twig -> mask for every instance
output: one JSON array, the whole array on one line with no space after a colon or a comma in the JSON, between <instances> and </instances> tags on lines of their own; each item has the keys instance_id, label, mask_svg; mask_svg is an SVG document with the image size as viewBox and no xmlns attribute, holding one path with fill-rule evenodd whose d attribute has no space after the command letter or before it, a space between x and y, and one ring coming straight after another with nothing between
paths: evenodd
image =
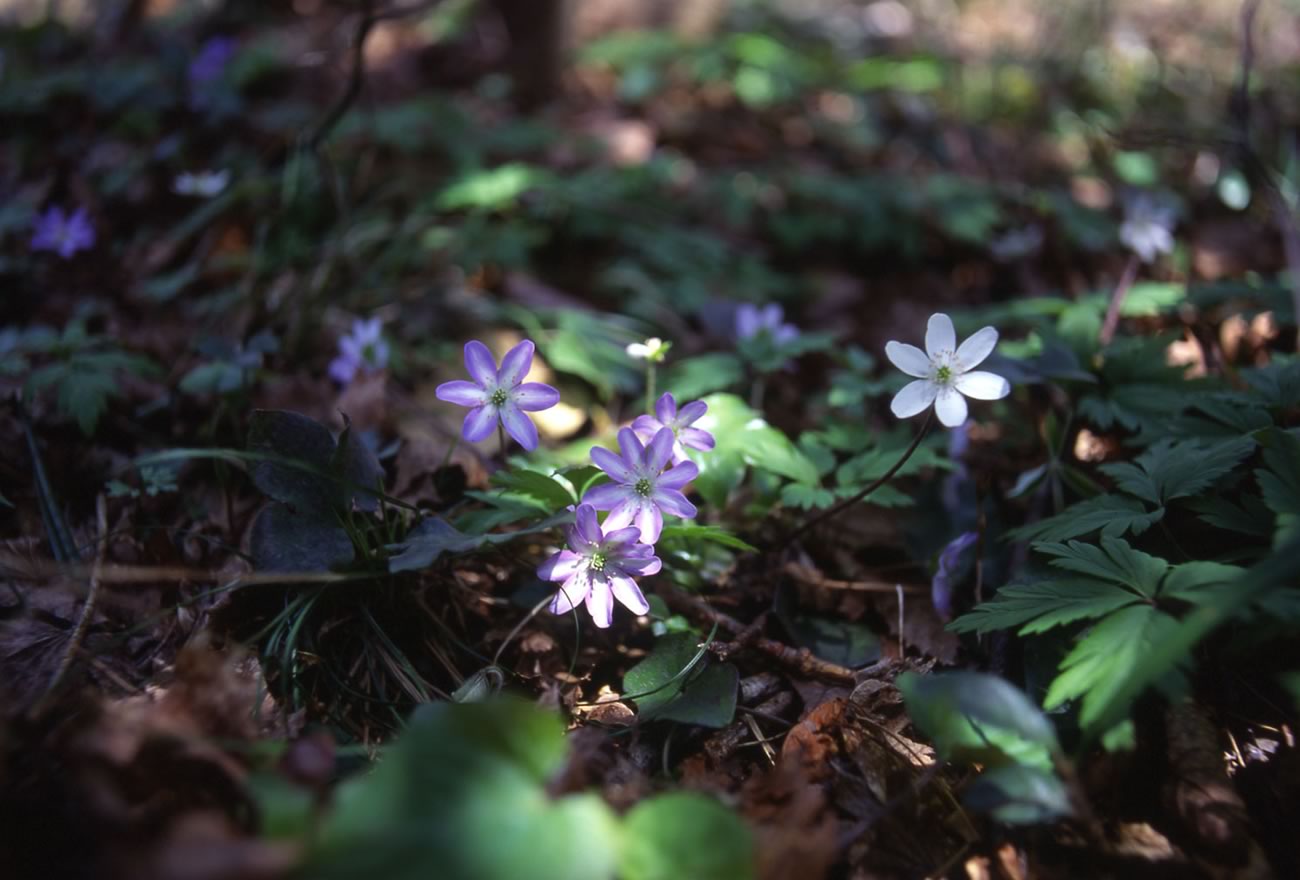
<instances>
[{"instance_id":1,"label":"twig","mask_svg":"<svg viewBox=\"0 0 1300 880\"><path fill-rule=\"evenodd\" d=\"M881 486L888 482L911 457L927 434L933 418L933 409L929 410L919 431L903 454L890 468L886 473L850 498L810 518L779 542L774 549L782 549L816 525L839 513L864 499Z\"/></svg>"},{"instance_id":2,"label":"twig","mask_svg":"<svg viewBox=\"0 0 1300 880\"><path fill-rule=\"evenodd\" d=\"M904 610L905 606L904 601L904 591L901 584L896 584L897 597L898 603L898 631L899 653L900 660L906 656L905 646L904 627L905 619Z\"/></svg>"},{"instance_id":3,"label":"twig","mask_svg":"<svg viewBox=\"0 0 1300 880\"><path fill-rule=\"evenodd\" d=\"M364 84L365 72L364 47L369 34L379 19L374 6L374 0L360 0L361 15L354 38L351 70L346 88L307 139L307 147L313 151L317 150L343 117L359 95Z\"/></svg>"},{"instance_id":4,"label":"twig","mask_svg":"<svg viewBox=\"0 0 1300 880\"><path fill-rule=\"evenodd\" d=\"M783 571L796 580L806 585L825 589L874 593L894 593L901 588L905 593L917 593L928 592L928 588L913 584L903 585L881 581L847 580L835 579L826 577L811 567L795 562L785 564Z\"/></svg>"},{"instance_id":5,"label":"twig","mask_svg":"<svg viewBox=\"0 0 1300 880\"><path fill-rule=\"evenodd\" d=\"M1100 346L1104 348L1111 342L1116 332L1123 303L1129 291L1136 279L1140 262L1137 255L1132 255L1112 293L1105 317L1098 338Z\"/></svg>"},{"instance_id":6,"label":"twig","mask_svg":"<svg viewBox=\"0 0 1300 880\"><path fill-rule=\"evenodd\" d=\"M90 578L88 593L77 622L65 646L57 668L42 696L34 706L31 712L32 717L39 717L47 708L72 664L74 658L81 646L94 614L101 583L100 572L108 542L108 532L105 495L101 494L97 496L96 508L97 546L95 565Z\"/></svg>"}]
</instances>

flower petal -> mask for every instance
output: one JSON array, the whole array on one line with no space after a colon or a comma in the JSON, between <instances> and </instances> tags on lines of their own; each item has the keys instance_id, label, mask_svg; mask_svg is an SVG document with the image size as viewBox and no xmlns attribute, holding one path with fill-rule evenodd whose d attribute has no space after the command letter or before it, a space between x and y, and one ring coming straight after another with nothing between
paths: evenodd
<instances>
[{"instance_id":1,"label":"flower petal","mask_svg":"<svg viewBox=\"0 0 1300 880\"><path fill-rule=\"evenodd\" d=\"M702 429L690 427L684 427L679 430L678 435L679 442L684 446L698 450L705 451L712 450L715 446L715 439L712 434Z\"/></svg>"},{"instance_id":2,"label":"flower petal","mask_svg":"<svg viewBox=\"0 0 1300 880\"><path fill-rule=\"evenodd\" d=\"M542 563L537 572L539 578L551 581L564 581L573 575L582 559L579 555L569 550L560 550Z\"/></svg>"},{"instance_id":3,"label":"flower petal","mask_svg":"<svg viewBox=\"0 0 1300 880\"><path fill-rule=\"evenodd\" d=\"M954 381L954 386L956 390L967 396L982 400L996 400L1007 396L1011 391L1009 383L1004 377L985 371L975 371L959 375Z\"/></svg>"},{"instance_id":4,"label":"flower petal","mask_svg":"<svg viewBox=\"0 0 1300 880\"><path fill-rule=\"evenodd\" d=\"M896 394L890 403L891 410L897 418L909 418L916 415L924 410L935 400L938 390L938 386L929 380L917 379L907 385Z\"/></svg>"},{"instance_id":5,"label":"flower petal","mask_svg":"<svg viewBox=\"0 0 1300 880\"><path fill-rule=\"evenodd\" d=\"M676 423L679 428L693 424L707 412L709 406L703 401L696 400L681 407L678 411L676 417Z\"/></svg>"},{"instance_id":6,"label":"flower petal","mask_svg":"<svg viewBox=\"0 0 1300 880\"><path fill-rule=\"evenodd\" d=\"M679 490L697 477L699 472L698 466L694 462L686 461L677 465L660 475L656 482L656 488Z\"/></svg>"},{"instance_id":7,"label":"flower petal","mask_svg":"<svg viewBox=\"0 0 1300 880\"><path fill-rule=\"evenodd\" d=\"M665 425L669 425L677 416L678 411L676 402L671 393L666 392L658 398L654 406L654 413L659 422Z\"/></svg>"},{"instance_id":8,"label":"flower petal","mask_svg":"<svg viewBox=\"0 0 1300 880\"><path fill-rule=\"evenodd\" d=\"M587 597L591 588L590 580L585 571L578 571L562 584L549 606L551 612L555 614L567 614Z\"/></svg>"},{"instance_id":9,"label":"flower petal","mask_svg":"<svg viewBox=\"0 0 1300 880\"><path fill-rule=\"evenodd\" d=\"M435 395L438 399L461 406L474 407L483 405L487 399L487 392L475 383L463 380L457 380L440 384L435 391Z\"/></svg>"},{"instance_id":10,"label":"flower petal","mask_svg":"<svg viewBox=\"0 0 1300 880\"><path fill-rule=\"evenodd\" d=\"M682 493L676 490L660 488L651 496L656 505L665 512L686 519L694 519L699 511Z\"/></svg>"},{"instance_id":11,"label":"flower petal","mask_svg":"<svg viewBox=\"0 0 1300 880\"><path fill-rule=\"evenodd\" d=\"M617 484L631 484L636 482L636 475L623 459L611 451L602 447L593 447L590 451L590 455L593 462L613 479Z\"/></svg>"},{"instance_id":12,"label":"flower petal","mask_svg":"<svg viewBox=\"0 0 1300 880\"><path fill-rule=\"evenodd\" d=\"M639 576L646 576L655 574L661 571L662 563L660 559L652 554L647 556L629 557L621 559L618 563L618 568ZM637 546L653 552L653 546L642 544Z\"/></svg>"},{"instance_id":13,"label":"flower petal","mask_svg":"<svg viewBox=\"0 0 1300 880\"><path fill-rule=\"evenodd\" d=\"M603 579L597 581L594 578L586 598L586 606L596 626L600 628L607 628L612 624L613 603L612 592L608 581Z\"/></svg>"},{"instance_id":14,"label":"flower petal","mask_svg":"<svg viewBox=\"0 0 1300 880\"><path fill-rule=\"evenodd\" d=\"M497 370L495 362L488 348L481 341L473 340L465 344L464 351L464 363L472 379L483 388L488 389L495 387Z\"/></svg>"},{"instance_id":15,"label":"flower petal","mask_svg":"<svg viewBox=\"0 0 1300 880\"><path fill-rule=\"evenodd\" d=\"M495 378L498 385L507 389L518 385L524 378L530 369L535 349L534 343L529 340L524 340L509 350L502 360L500 369L496 373Z\"/></svg>"},{"instance_id":16,"label":"flower petal","mask_svg":"<svg viewBox=\"0 0 1300 880\"><path fill-rule=\"evenodd\" d=\"M735 332L737 337L741 339L747 339L755 335L759 328L759 316L757 308L751 304L745 303L738 307L735 314Z\"/></svg>"},{"instance_id":17,"label":"flower petal","mask_svg":"<svg viewBox=\"0 0 1300 880\"><path fill-rule=\"evenodd\" d=\"M342 385L347 385L354 379L358 368L356 361L342 355L333 359L329 365L328 370L329 376Z\"/></svg>"},{"instance_id":18,"label":"flower petal","mask_svg":"<svg viewBox=\"0 0 1300 880\"><path fill-rule=\"evenodd\" d=\"M634 431L626 427L618 432L617 437L621 452L621 456L625 464L634 470L641 465L644 454L644 447Z\"/></svg>"},{"instance_id":19,"label":"flower petal","mask_svg":"<svg viewBox=\"0 0 1300 880\"><path fill-rule=\"evenodd\" d=\"M489 403L473 409L467 414L463 424L462 437L469 442L480 442L491 435L497 422L497 408Z\"/></svg>"},{"instance_id":20,"label":"flower petal","mask_svg":"<svg viewBox=\"0 0 1300 880\"><path fill-rule=\"evenodd\" d=\"M589 503L584 503L577 506L575 518L575 527L580 536L593 544L599 544L605 540L597 516L596 508Z\"/></svg>"},{"instance_id":21,"label":"flower petal","mask_svg":"<svg viewBox=\"0 0 1300 880\"><path fill-rule=\"evenodd\" d=\"M935 409L941 423L945 426L951 428L959 427L966 421L968 414L968 406L964 397L958 391L951 387L945 387L938 393L935 403Z\"/></svg>"},{"instance_id":22,"label":"flower petal","mask_svg":"<svg viewBox=\"0 0 1300 880\"><path fill-rule=\"evenodd\" d=\"M516 387L513 391L509 392L509 398L521 409L527 411L538 411L547 409L556 405L560 400L560 395L557 389L543 383L524 383Z\"/></svg>"},{"instance_id":23,"label":"flower petal","mask_svg":"<svg viewBox=\"0 0 1300 880\"><path fill-rule=\"evenodd\" d=\"M635 527L628 527L610 531L604 535L603 543L607 546L633 544L638 547L643 545L634 544L639 539L640 531Z\"/></svg>"},{"instance_id":24,"label":"flower petal","mask_svg":"<svg viewBox=\"0 0 1300 880\"><path fill-rule=\"evenodd\" d=\"M931 374L932 365L930 358L918 348L912 345L895 341L889 341L885 347L886 356L894 366L906 374L918 378L926 378Z\"/></svg>"},{"instance_id":25,"label":"flower petal","mask_svg":"<svg viewBox=\"0 0 1300 880\"><path fill-rule=\"evenodd\" d=\"M932 360L942 353L953 351L956 347L956 340L955 331L951 319L944 313L935 313L928 321L925 341L926 345L926 350Z\"/></svg>"},{"instance_id":26,"label":"flower petal","mask_svg":"<svg viewBox=\"0 0 1300 880\"><path fill-rule=\"evenodd\" d=\"M583 504L589 504L598 510L611 510L616 506L624 501L637 498L628 486L618 483L606 483L589 488L582 497ZM605 526L607 530L613 527L607 522Z\"/></svg>"},{"instance_id":27,"label":"flower petal","mask_svg":"<svg viewBox=\"0 0 1300 880\"><path fill-rule=\"evenodd\" d=\"M970 370L985 360L992 351L998 341L998 331L991 326L986 326L973 334L961 344L956 353L956 358L962 370Z\"/></svg>"},{"instance_id":28,"label":"flower petal","mask_svg":"<svg viewBox=\"0 0 1300 880\"><path fill-rule=\"evenodd\" d=\"M664 428L656 433L647 447L643 459L644 470L653 475L658 475L668 463L671 457L673 446L676 441L673 431L669 428Z\"/></svg>"},{"instance_id":29,"label":"flower petal","mask_svg":"<svg viewBox=\"0 0 1300 880\"><path fill-rule=\"evenodd\" d=\"M635 516L636 525L641 531L641 540L643 544L653 545L658 541L663 527L663 516L657 505L652 503L646 503L640 507Z\"/></svg>"},{"instance_id":30,"label":"flower petal","mask_svg":"<svg viewBox=\"0 0 1300 880\"><path fill-rule=\"evenodd\" d=\"M521 445L525 450L530 451L536 449L538 442L538 433L536 427L530 418L512 401L507 401L500 409L501 419L507 433Z\"/></svg>"},{"instance_id":31,"label":"flower petal","mask_svg":"<svg viewBox=\"0 0 1300 880\"><path fill-rule=\"evenodd\" d=\"M634 432L642 443L648 442L657 432L665 426L654 417L649 415L640 415L633 420L631 427Z\"/></svg>"},{"instance_id":32,"label":"flower petal","mask_svg":"<svg viewBox=\"0 0 1300 880\"><path fill-rule=\"evenodd\" d=\"M641 505L641 499L629 492L613 505L603 527L608 531L617 531L630 525L636 517Z\"/></svg>"},{"instance_id":33,"label":"flower petal","mask_svg":"<svg viewBox=\"0 0 1300 880\"><path fill-rule=\"evenodd\" d=\"M612 590L613 597L638 616L646 614L649 610L649 605L634 580L629 577L621 576L611 576L609 580Z\"/></svg>"}]
</instances>

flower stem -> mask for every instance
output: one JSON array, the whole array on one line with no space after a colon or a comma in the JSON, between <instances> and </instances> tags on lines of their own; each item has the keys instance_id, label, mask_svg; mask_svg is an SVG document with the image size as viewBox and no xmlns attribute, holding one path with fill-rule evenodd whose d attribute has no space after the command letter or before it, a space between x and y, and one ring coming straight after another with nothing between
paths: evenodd
<instances>
[{"instance_id":1,"label":"flower stem","mask_svg":"<svg viewBox=\"0 0 1300 880\"><path fill-rule=\"evenodd\" d=\"M653 360L647 359L646 372L646 412L652 414L654 411L654 405L656 386L656 368Z\"/></svg>"},{"instance_id":2,"label":"flower stem","mask_svg":"<svg viewBox=\"0 0 1300 880\"><path fill-rule=\"evenodd\" d=\"M506 438L502 421L498 420L497 429L499 445L499 454L501 457L503 465L506 460Z\"/></svg>"},{"instance_id":3,"label":"flower stem","mask_svg":"<svg viewBox=\"0 0 1300 880\"><path fill-rule=\"evenodd\" d=\"M1130 258L1121 277L1112 293L1099 335L1099 344L1103 348L1110 344L1116 332L1120 316L1121 307L1129 291L1136 279L1140 262L1138 257L1135 253Z\"/></svg>"},{"instance_id":4,"label":"flower stem","mask_svg":"<svg viewBox=\"0 0 1300 880\"><path fill-rule=\"evenodd\" d=\"M933 419L933 409L930 408L918 433L899 459L880 477L851 497L834 506L814 515L779 542L775 549L784 548L813 527L859 502L890 480L913 455L928 432Z\"/></svg>"}]
</instances>

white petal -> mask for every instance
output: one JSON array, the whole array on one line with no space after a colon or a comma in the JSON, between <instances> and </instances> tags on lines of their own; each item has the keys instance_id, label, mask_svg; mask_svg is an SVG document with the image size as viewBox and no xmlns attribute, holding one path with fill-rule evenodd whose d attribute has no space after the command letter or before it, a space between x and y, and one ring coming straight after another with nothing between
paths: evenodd
<instances>
[{"instance_id":1,"label":"white petal","mask_svg":"<svg viewBox=\"0 0 1300 880\"><path fill-rule=\"evenodd\" d=\"M981 400L997 400L1007 396L1010 392L1010 385L1006 379L993 373L982 371L977 371L959 375L954 382L955 388L964 395Z\"/></svg>"},{"instance_id":2,"label":"white petal","mask_svg":"<svg viewBox=\"0 0 1300 880\"><path fill-rule=\"evenodd\" d=\"M946 314L936 313L929 319L926 335L926 350L932 360L943 352L952 351L956 348L956 342L955 331L951 319Z\"/></svg>"},{"instance_id":3,"label":"white petal","mask_svg":"<svg viewBox=\"0 0 1300 880\"><path fill-rule=\"evenodd\" d=\"M915 346L895 341L889 341L886 346L885 350L887 357L894 366L906 374L918 378L927 378L931 372L931 360L925 353Z\"/></svg>"},{"instance_id":4,"label":"white petal","mask_svg":"<svg viewBox=\"0 0 1300 880\"><path fill-rule=\"evenodd\" d=\"M998 341L998 333L995 328L988 326L977 331L964 341L957 350L956 356L962 370L969 370L983 362L992 351Z\"/></svg>"},{"instance_id":5,"label":"white petal","mask_svg":"<svg viewBox=\"0 0 1300 880\"><path fill-rule=\"evenodd\" d=\"M593 579L590 590L586 598L586 606L596 626L600 628L607 628L612 624L613 604L613 597L611 587L607 580L603 578L599 580Z\"/></svg>"},{"instance_id":6,"label":"white petal","mask_svg":"<svg viewBox=\"0 0 1300 880\"><path fill-rule=\"evenodd\" d=\"M963 396L951 387L945 387L938 395L935 402L935 409L941 423L945 426L951 428L959 427L966 421L968 413L968 406Z\"/></svg>"},{"instance_id":7,"label":"white petal","mask_svg":"<svg viewBox=\"0 0 1300 880\"><path fill-rule=\"evenodd\" d=\"M939 387L930 381L919 379L910 383L897 393L891 402L891 410L897 418L909 418L925 410L935 399Z\"/></svg>"}]
</instances>

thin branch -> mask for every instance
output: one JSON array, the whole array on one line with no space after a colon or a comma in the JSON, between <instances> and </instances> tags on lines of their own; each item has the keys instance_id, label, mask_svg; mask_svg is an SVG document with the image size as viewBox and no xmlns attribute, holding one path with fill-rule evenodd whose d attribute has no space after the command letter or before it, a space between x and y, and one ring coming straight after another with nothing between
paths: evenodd
<instances>
[{"instance_id":1,"label":"thin branch","mask_svg":"<svg viewBox=\"0 0 1300 880\"><path fill-rule=\"evenodd\" d=\"M379 19L373 0L360 0L361 15L353 41L352 63L347 86L307 140L305 145L314 152L331 133L358 97L364 85L365 73L364 47L369 34Z\"/></svg>"}]
</instances>

